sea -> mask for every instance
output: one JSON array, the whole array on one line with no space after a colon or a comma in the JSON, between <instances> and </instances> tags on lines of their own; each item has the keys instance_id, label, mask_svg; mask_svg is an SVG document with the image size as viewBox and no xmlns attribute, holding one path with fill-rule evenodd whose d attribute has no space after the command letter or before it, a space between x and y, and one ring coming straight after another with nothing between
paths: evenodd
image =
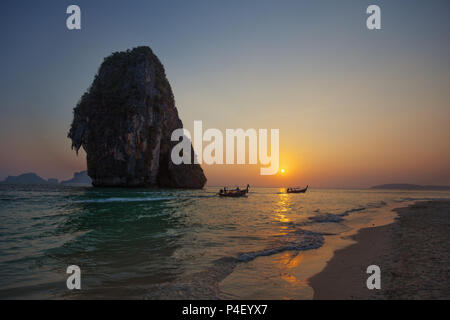
<instances>
[{"instance_id":1,"label":"sea","mask_svg":"<svg viewBox=\"0 0 450 320\"><path fill-rule=\"evenodd\" d=\"M53 185L12 185L0 184L0 299L253 299L295 299L308 298L310 291L307 280L294 277L304 267L314 271L315 264L303 265L302 257L326 246L325 237L347 232L355 225L349 222L363 216L367 224L382 210L417 200L436 199L450 199L450 193L431 191L315 189L311 188L304 194L287 194L283 188L251 188L246 198L223 198L217 196L218 187L207 187L202 190L146 189L124 189ZM81 288L69 290L66 280L72 275L66 271L71 264L79 267Z\"/></svg>"}]
</instances>

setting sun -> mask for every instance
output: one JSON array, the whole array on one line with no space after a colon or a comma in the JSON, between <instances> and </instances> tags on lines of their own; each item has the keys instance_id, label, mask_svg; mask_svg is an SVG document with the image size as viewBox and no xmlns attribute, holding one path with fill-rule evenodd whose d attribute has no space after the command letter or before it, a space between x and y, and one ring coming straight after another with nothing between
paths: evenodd
<instances>
[{"instance_id":1,"label":"setting sun","mask_svg":"<svg viewBox=\"0 0 450 320\"><path fill-rule=\"evenodd\" d=\"M281 169L280 171L282 174L285 173L285 169Z\"/></svg>"}]
</instances>

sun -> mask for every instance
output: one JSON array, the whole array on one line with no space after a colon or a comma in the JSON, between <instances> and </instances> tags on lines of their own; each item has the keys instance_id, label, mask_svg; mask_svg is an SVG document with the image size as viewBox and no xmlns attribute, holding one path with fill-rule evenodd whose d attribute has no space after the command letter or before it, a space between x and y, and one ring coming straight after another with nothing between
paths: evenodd
<instances>
[{"instance_id":1,"label":"sun","mask_svg":"<svg viewBox=\"0 0 450 320\"><path fill-rule=\"evenodd\" d=\"M280 171L282 174L285 173L285 169L281 169Z\"/></svg>"}]
</instances>

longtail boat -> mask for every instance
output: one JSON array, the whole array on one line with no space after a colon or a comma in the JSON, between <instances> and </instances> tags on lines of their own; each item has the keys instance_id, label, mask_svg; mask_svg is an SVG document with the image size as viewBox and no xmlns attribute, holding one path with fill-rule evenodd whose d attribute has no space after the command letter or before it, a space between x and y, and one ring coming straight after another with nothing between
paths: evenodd
<instances>
[{"instance_id":1,"label":"longtail boat","mask_svg":"<svg viewBox=\"0 0 450 320\"><path fill-rule=\"evenodd\" d=\"M249 190L250 185L246 185L248 186L244 189L240 189L238 188L230 190L222 189L219 191L218 195L222 197L241 197L246 196Z\"/></svg>"},{"instance_id":2,"label":"longtail boat","mask_svg":"<svg viewBox=\"0 0 450 320\"><path fill-rule=\"evenodd\" d=\"M298 188L287 188L287 193L305 193L307 191L308 187L308 184L306 187L302 189Z\"/></svg>"}]
</instances>

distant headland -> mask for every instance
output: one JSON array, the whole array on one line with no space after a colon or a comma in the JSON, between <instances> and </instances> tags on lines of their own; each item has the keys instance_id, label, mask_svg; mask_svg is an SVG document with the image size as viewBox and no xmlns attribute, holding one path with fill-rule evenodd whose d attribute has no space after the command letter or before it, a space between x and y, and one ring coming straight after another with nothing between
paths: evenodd
<instances>
[{"instance_id":1,"label":"distant headland","mask_svg":"<svg viewBox=\"0 0 450 320\"><path fill-rule=\"evenodd\" d=\"M4 180L0 182L0 183L5 184L17 184L40 185L55 185L59 184L58 179L54 178L44 179L35 173L31 172L30 173L26 173L15 176L9 176ZM87 171L81 171L79 172L75 172L72 179L61 181L60 184L67 185L92 185L92 179L87 175Z\"/></svg>"},{"instance_id":2,"label":"distant headland","mask_svg":"<svg viewBox=\"0 0 450 320\"><path fill-rule=\"evenodd\" d=\"M392 184L389 184L377 185L370 188L371 189L376 189L397 190L428 190L433 191L446 190L450 190L450 186L425 185L407 184L403 183L396 183Z\"/></svg>"},{"instance_id":3,"label":"distant headland","mask_svg":"<svg viewBox=\"0 0 450 320\"><path fill-rule=\"evenodd\" d=\"M75 172L72 179L61 181L61 184L72 185L92 185L92 179L88 176L87 171L82 171L78 172Z\"/></svg>"}]
</instances>

